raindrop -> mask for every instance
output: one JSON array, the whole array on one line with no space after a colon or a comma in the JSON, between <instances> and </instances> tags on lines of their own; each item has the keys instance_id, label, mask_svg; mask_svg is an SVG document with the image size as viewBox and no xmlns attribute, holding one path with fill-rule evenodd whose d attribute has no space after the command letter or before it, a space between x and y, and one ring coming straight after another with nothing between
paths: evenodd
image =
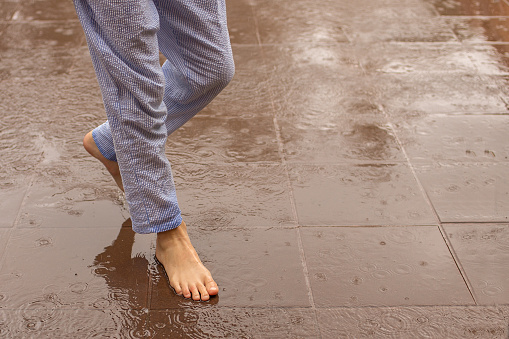
<instances>
[{"instance_id":1,"label":"raindrop","mask_svg":"<svg viewBox=\"0 0 509 339\"><path fill-rule=\"evenodd\" d=\"M391 276L391 272L390 271L379 269L381 270L374 271L372 274L373 277L377 279L383 279L388 277Z\"/></svg>"},{"instance_id":2,"label":"raindrop","mask_svg":"<svg viewBox=\"0 0 509 339\"><path fill-rule=\"evenodd\" d=\"M105 309L109 307L111 303L111 301L105 298L100 298L94 302L92 306L97 309Z\"/></svg>"},{"instance_id":3,"label":"raindrop","mask_svg":"<svg viewBox=\"0 0 509 339\"><path fill-rule=\"evenodd\" d=\"M71 284L69 287L70 291L74 293L82 293L88 289L88 284L83 282L76 282L78 283Z\"/></svg>"},{"instance_id":4,"label":"raindrop","mask_svg":"<svg viewBox=\"0 0 509 339\"><path fill-rule=\"evenodd\" d=\"M494 296L502 293L502 289L496 286L489 286L482 290L482 293L487 296Z\"/></svg>"},{"instance_id":5,"label":"raindrop","mask_svg":"<svg viewBox=\"0 0 509 339\"><path fill-rule=\"evenodd\" d=\"M361 277L355 276L351 281L352 284L355 285L361 285L363 283L363 279Z\"/></svg>"},{"instance_id":6,"label":"raindrop","mask_svg":"<svg viewBox=\"0 0 509 339\"><path fill-rule=\"evenodd\" d=\"M36 246L40 247L45 246L51 245L52 243L52 239L50 238L38 238L40 239L36 240Z\"/></svg>"},{"instance_id":7,"label":"raindrop","mask_svg":"<svg viewBox=\"0 0 509 339\"><path fill-rule=\"evenodd\" d=\"M400 274L402 275L411 273L414 270L412 266L407 265L403 264L401 264L397 266L394 271L396 274Z\"/></svg>"},{"instance_id":8,"label":"raindrop","mask_svg":"<svg viewBox=\"0 0 509 339\"><path fill-rule=\"evenodd\" d=\"M316 273L315 275L314 273L314 278L319 281L327 281L327 277L325 273Z\"/></svg>"}]
</instances>

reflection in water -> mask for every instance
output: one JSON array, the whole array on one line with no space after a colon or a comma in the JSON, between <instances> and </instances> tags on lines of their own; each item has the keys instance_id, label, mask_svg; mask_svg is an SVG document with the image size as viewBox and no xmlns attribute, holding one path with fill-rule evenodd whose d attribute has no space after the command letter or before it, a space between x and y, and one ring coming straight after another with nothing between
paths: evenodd
<instances>
[{"instance_id":1,"label":"reflection in water","mask_svg":"<svg viewBox=\"0 0 509 339\"><path fill-rule=\"evenodd\" d=\"M208 320L214 316L209 313L204 313L200 303L193 302L186 307L174 309L166 309L149 312L145 305L149 304L148 297L153 292L147 288L150 277L149 260L145 257L138 254L132 257L132 251L135 239L135 233L131 227L131 220L127 219L123 224L116 239L99 254L95 258L92 266L94 274L105 279L109 290L108 296L96 300L93 304L94 308L103 309L107 315L114 320L115 328L98 329L93 333L92 338L118 338L207 338L216 337L213 333L217 332L216 325ZM157 269L157 276L155 280L164 280L161 270ZM180 300L185 301L180 297L174 296ZM223 337L222 332L217 337ZM165 281L165 288L169 288ZM171 298L168 294L164 296ZM180 306L185 306L185 302ZM200 322L200 326L196 325Z\"/></svg>"},{"instance_id":2,"label":"reflection in water","mask_svg":"<svg viewBox=\"0 0 509 339\"><path fill-rule=\"evenodd\" d=\"M106 247L103 252L99 254L95 257L93 265L95 274L104 278L106 281L110 290L109 301L130 308L140 308L144 306L146 298L146 291L148 278L148 260L144 257L137 255L131 259L132 248L134 243L135 233L130 227L131 221L129 218L122 226L117 237L110 246Z\"/></svg>"},{"instance_id":3,"label":"reflection in water","mask_svg":"<svg viewBox=\"0 0 509 339\"><path fill-rule=\"evenodd\" d=\"M109 292L107 297L96 300L93 305L94 308L105 309L110 315L117 325L115 332L122 334L122 337L141 337L144 333L148 334L144 327L144 315L148 314L145 307L147 296L147 288L149 276L149 263L146 257L137 255L132 259L131 254L134 242L135 234L131 227L131 220L129 219L124 222L117 237L110 246L106 247L103 252L96 256L92 265L93 271L96 275L104 278L108 286ZM97 333L98 336L112 334L111 333Z\"/></svg>"}]
</instances>

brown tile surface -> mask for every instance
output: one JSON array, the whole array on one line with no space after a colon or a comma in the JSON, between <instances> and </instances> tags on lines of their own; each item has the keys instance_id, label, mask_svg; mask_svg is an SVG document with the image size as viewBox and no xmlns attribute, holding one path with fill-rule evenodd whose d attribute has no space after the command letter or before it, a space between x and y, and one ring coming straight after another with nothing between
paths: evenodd
<instances>
[{"instance_id":1,"label":"brown tile surface","mask_svg":"<svg viewBox=\"0 0 509 339\"><path fill-rule=\"evenodd\" d=\"M477 72L472 55L476 55L474 47L470 46L466 46L458 42L453 43L435 43L431 44L415 43L382 43L367 45L357 45L355 54L366 73L410 74L419 73L441 73L443 77L449 76L442 73L458 73Z\"/></svg>"},{"instance_id":2,"label":"brown tile surface","mask_svg":"<svg viewBox=\"0 0 509 339\"><path fill-rule=\"evenodd\" d=\"M509 162L509 145L501 142L509 133L509 115L430 115L406 119L396 123L394 127L411 162L491 162Z\"/></svg>"},{"instance_id":3,"label":"brown tile surface","mask_svg":"<svg viewBox=\"0 0 509 339\"><path fill-rule=\"evenodd\" d=\"M203 117L197 116L173 133L167 142L167 156L173 163L189 163L212 164L246 162L265 162L280 163L280 158L273 118L269 116L262 116L254 118L233 118Z\"/></svg>"},{"instance_id":4,"label":"brown tile surface","mask_svg":"<svg viewBox=\"0 0 509 339\"><path fill-rule=\"evenodd\" d=\"M488 17L480 18L457 18L453 17L446 20L453 28L456 35L461 41L465 41L471 43L498 42L509 42L509 35L507 27L509 22L509 17L493 18ZM509 15L509 5L507 14Z\"/></svg>"},{"instance_id":5,"label":"brown tile surface","mask_svg":"<svg viewBox=\"0 0 509 339\"><path fill-rule=\"evenodd\" d=\"M475 73L457 74L411 73L413 74L378 74L371 79L378 87L377 99L385 108L390 116L411 116L417 114L460 113L507 113L505 99L506 95L498 85L500 79L490 79Z\"/></svg>"},{"instance_id":6,"label":"brown tile surface","mask_svg":"<svg viewBox=\"0 0 509 339\"><path fill-rule=\"evenodd\" d=\"M285 0L281 1L257 0L255 9L259 24L259 33L262 44L308 43L337 43L348 42L348 39L343 30L343 24L339 10L343 7L341 3L332 1L325 1L318 7L312 3L304 1L297 1Z\"/></svg>"},{"instance_id":7,"label":"brown tile surface","mask_svg":"<svg viewBox=\"0 0 509 339\"><path fill-rule=\"evenodd\" d=\"M68 309L54 301L38 301L31 304L24 310L6 310L0 309L0 334L6 338L80 338L85 336L92 338L138 338L150 334L145 328L147 315L144 311L119 309L115 310Z\"/></svg>"},{"instance_id":8,"label":"brown tile surface","mask_svg":"<svg viewBox=\"0 0 509 339\"><path fill-rule=\"evenodd\" d=\"M472 286L478 303L483 305L496 304L509 304L509 273L507 272L506 265L509 258L509 224L460 224L446 224L444 228L450 240L454 250Z\"/></svg>"},{"instance_id":9,"label":"brown tile surface","mask_svg":"<svg viewBox=\"0 0 509 339\"><path fill-rule=\"evenodd\" d=\"M179 202L186 223L202 227L248 227L296 225L286 175L283 165L265 164L204 165L193 163L187 163L173 166L174 180L177 187Z\"/></svg>"},{"instance_id":10,"label":"brown tile surface","mask_svg":"<svg viewBox=\"0 0 509 339\"><path fill-rule=\"evenodd\" d=\"M358 306L442 305L466 305L474 302L437 227L432 225L420 227L390 227L306 228L302 229L302 238L314 301L318 307Z\"/></svg>"},{"instance_id":11,"label":"brown tile surface","mask_svg":"<svg viewBox=\"0 0 509 339\"><path fill-rule=\"evenodd\" d=\"M101 97L84 37L71 1L49 0L21 1L0 0L0 269L0 338L120 337L223 338L507 338L509 318L506 306L488 307L479 305L508 304L505 269L509 210L507 119L509 96L508 1L438 0L325 0L318 4L307 0L227 0L229 28L237 72L229 86L189 124L169 138L167 150L173 165L179 200L201 259L212 271L221 288L220 295L205 303L195 303L174 295L153 258L155 236L133 235L124 198L105 169L82 149L81 136L106 119Z\"/></svg>"},{"instance_id":12,"label":"brown tile surface","mask_svg":"<svg viewBox=\"0 0 509 339\"><path fill-rule=\"evenodd\" d=\"M471 338L494 339L505 339L509 333L507 326L509 318L509 309L505 307L489 307L436 306L432 307L394 307L323 309L316 311L320 327L321 337L325 339L346 338L443 338L458 339Z\"/></svg>"},{"instance_id":13,"label":"brown tile surface","mask_svg":"<svg viewBox=\"0 0 509 339\"><path fill-rule=\"evenodd\" d=\"M11 233L11 230L5 229L0 229L0 259L3 254L4 250L6 246Z\"/></svg>"},{"instance_id":14,"label":"brown tile surface","mask_svg":"<svg viewBox=\"0 0 509 339\"><path fill-rule=\"evenodd\" d=\"M415 180L409 167L404 164L380 164L352 165L290 165L290 179L292 184L299 224L305 226L403 225L427 225L438 223L434 215L427 203Z\"/></svg>"},{"instance_id":15,"label":"brown tile surface","mask_svg":"<svg viewBox=\"0 0 509 339\"><path fill-rule=\"evenodd\" d=\"M129 217L128 209L122 198L106 197L99 191L93 187L88 187L75 182L75 186L59 184L59 186L48 184L43 177L34 181L26 196L25 201L20 213L19 228L70 228L74 227L81 228L95 228L114 227L121 224ZM105 179L113 181L109 177L105 175Z\"/></svg>"},{"instance_id":16,"label":"brown tile surface","mask_svg":"<svg viewBox=\"0 0 509 339\"><path fill-rule=\"evenodd\" d=\"M18 216L20 212L21 205L25 196L26 195L29 183L27 179L21 181L17 181L5 180L1 180L5 178L0 178L1 182L0 199L0 215L2 216L0 220L0 228L9 228L14 226L15 221Z\"/></svg>"},{"instance_id":17,"label":"brown tile surface","mask_svg":"<svg viewBox=\"0 0 509 339\"><path fill-rule=\"evenodd\" d=\"M13 231L3 255L0 273L0 309L34 313L56 312L56 309L97 309L117 311L123 309L140 309L146 307L148 283L149 253L150 245L153 237L149 235L135 237L134 231L127 227L118 228L60 229L26 229Z\"/></svg>"},{"instance_id":18,"label":"brown tile surface","mask_svg":"<svg viewBox=\"0 0 509 339\"><path fill-rule=\"evenodd\" d=\"M433 8L423 1L407 1L404 5L399 1L382 1L375 3L366 1L361 11L356 9L357 6L350 6L349 14L351 15L345 18L349 38L354 42L370 43L382 41L417 42L440 42L457 41L457 39L451 30L435 12Z\"/></svg>"},{"instance_id":19,"label":"brown tile surface","mask_svg":"<svg viewBox=\"0 0 509 339\"><path fill-rule=\"evenodd\" d=\"M41 21L36 23L26 22L12 22L6 28L2 30L2 34L0 37L0 49L13 49L29 51L35 48L56 48L60 47L75 48L86 45L80 23L74 20L65 22Z\"/></svg>"},{"instance_id":20,"label":"brown tile surface","mask_svg":"<svg viewBox=\"0 0 509 339\"><path fill-rule=\"evenodd\" d=\"M223 309L197 309L188 309L157 311L150 311L148 315L150 328L149 333L153 333L155 337L174 338L281 338L314 338L319 337L318 328L315 322L315 316L313 311L309 309L266 308L262 309L253 308Z\"/></svg>"},{"instance_id":21,"label":"brown tile surface","mask_svg":"<svg viewBox=\"0 0 509 339\"><path fill-rule=\"evenodd\" d=\"M206 303L198 303L178 297L169 288L160 266L155 266L151 296L150 309L196 309L222 307L310 307L309 299L300 256L297 233L297 229L255 228L251 229L233 230L218 229L214 230L200 230L190 226L190 234L202 260L216 278L220 290L219 295Z\"/></svg>"},{"instance_id":22,"label":"brown tile surface","mask_svg":"<svg viewBox=\"0 0 509 339\"><path fill-rule=\"evenodd\" d=\"M490 0L482 1L460 0L453 1L441 0L431 0L430 3L432 3L441 15L460 16L490 16L509 15L509 5L504 1Z\"/></svg>"},{"instance_id":23,"label":"brown tile surface","mask_svg":"<svg viewBox=\"0 0 509 339\"><path fill-rule=\"evenodd\" d=\"M73 6L68 3L57 0L39 0L21 3L7 0L8 1L2 1L2 5L0 11L0 19L10 21L14 23L20 21L24 22L29 21L44 21L53 20L57 21L78 20Z\"/></svg>"},{"instance_id":24,"label":"brown tile surface","mask_svg":"<svg viewBox=\"0 0 509 339\"><path fill-rule=\"evenodd\" d=\"M253 2L248 0L226 0L228 23L230 38L232 44L245 44L256 45L258 42L256 31L256 19L254 15L254 9Z\"/></svg>"},{"instance_id":25,"label":"brown tile surface","mask_svg":"<svg viewBox=\"0 0 509 339\"><path fill-rule=\"evenodd\" d=\"M427 165L429 164L416 165L416 172L442 222L489 222L497 221L506 222L509 218L509 185L507 179L507 173L509 169L509 163L451 163L445 164L439 163Z\"/></svg>"},{"instance_id":26,"label":"brown tile surface","mask_svg":"<svg viewBox=\"0 0 509 339\"><path fill-rule=\"evenodd\" d=\"M405 158L393 134L384 117L364 114L359 116L341 115L327 121L327 126L314 126L306 124L306 119L309 123L312 117L304 115L300 116L296 114L293 119L278 119L281 132L281 137L286 160L290 163L340 163L362 161L362 162L393 161L404 162Z\"/></svg>"}]
</instances>

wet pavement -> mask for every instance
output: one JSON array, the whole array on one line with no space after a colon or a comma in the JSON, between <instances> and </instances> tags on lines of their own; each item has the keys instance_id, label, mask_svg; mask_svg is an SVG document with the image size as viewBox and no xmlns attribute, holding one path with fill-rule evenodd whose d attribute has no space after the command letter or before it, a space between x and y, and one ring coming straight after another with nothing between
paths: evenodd
<instances>
[{"instance_id":1,"label":"wet pavement","mask_svg":"<svg viewBox=\"0 0 509 339\"><path fill-rule=\"evenodd\" d=\"M99 163L90 158L81 145L82 136L104 120L105 114L86 44L70 0L0 1L0 338L509 338L509 64L509 0L327 0L317 3L310 0L227 0L230 31L237 69L233 82L211 105L168 139L167 154L173 166L180 204L199 254L220 285L220 295L205 303L196 303L174 295L154 260L154 236L133 234L124 197Z\"/></svg>"}]
</instances>

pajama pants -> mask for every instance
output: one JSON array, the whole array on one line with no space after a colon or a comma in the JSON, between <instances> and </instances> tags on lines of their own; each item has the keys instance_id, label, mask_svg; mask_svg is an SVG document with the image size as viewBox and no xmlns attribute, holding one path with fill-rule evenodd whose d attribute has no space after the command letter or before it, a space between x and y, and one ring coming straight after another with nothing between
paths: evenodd
<instances>
[{"instance_id":1,"label":"pajama pants","mask_svg":"<svg viewBox=\"0 0 509 339\"><path fill-rule=\"evenodd\" d=\"M165 155L165 144L168 136L191 118L204 107L229 83L235 72L226 21L226 12L224 0L74 0L77 13L84 30L103 99L108 121L93 131L93 138L101 153L108 159L118 162L134 230L138 233L158 233L178 227L182 221L169 161ZM159 61L159 50L168 59L161 68Z\"/></svg>"}]
</instances>

